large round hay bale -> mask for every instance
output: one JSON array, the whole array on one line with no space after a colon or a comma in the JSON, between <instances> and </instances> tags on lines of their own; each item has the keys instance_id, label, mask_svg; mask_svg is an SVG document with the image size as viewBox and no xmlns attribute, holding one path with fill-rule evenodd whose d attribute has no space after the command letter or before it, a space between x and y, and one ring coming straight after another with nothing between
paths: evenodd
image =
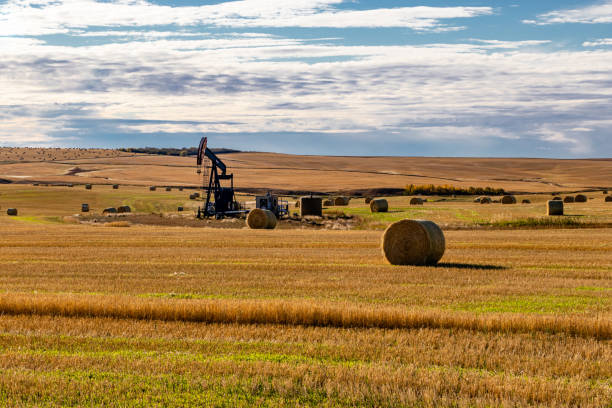
<instances>
[{"instance_id":1,"label":"large round hay bale","mask_svg":"<svg viewBox=\"0 0 612 408\"><path fill-rule=\"evenodd\" d=\"M92 189L92 185L90 184L86 184L85 187L85 189L91 190Z\"/></svg>"},{"instance_id":2,"label":"large round hay bale","mask_svg":"<svg viewBox=\"0 0 612 408\"><path fill-rule=\"evenodd\" d=\"M370 209L372 213L379 212L388 212L388 207L389 209L388 203L386 199L375 199L370 202Z\"/></svg>"},{"instance_id":3,"label":"large round hay bale","mask_svg":"<svg viewBox=\"0 0 612 408\"><path fill-rule=\"evenodd\" d=\"M103 214L114 214L118 212L116 208L112 207L108 207L110 208L106 208L103 210Z\"/></svg>"},{"instance_id":4,"label":"large round hay bale","mask_svg":"<svg viewBox=\"0 0 612 408\"><path fill-rule=\"evenodd\" d=\"M328 199L324 201L323 204L324 207L329 207L334 206L334 201L330 200L332 199Z\"/></svg>"},{"instance_id":5,"label":"large round hay bale","mask_svg":"<svg viewBox=\"0 0 612 408\"><path fill-rule=\"evenodd\" d=\"M563 201L559 200L551 200L547 202L547 215L552 216L559 216L563 215L564 211L564 206Z\"/></svg>"},{"instance_id":6,"label":"large round hay bale","mask_svg":"<svg viewBox=\"0 0 612 408\"><path fill-rule=\"evenodd\" d=\"M523 199L522 202L522 204L529 204L532 202L528 199Z\"/></svg>"},{"instance_id":7,"label":"large round hay bale","mask_svg":"<svg viewBox=\"0 0 612 408\"><path fill-rule=\"evenodd\" d=\"M566 203L574 203L575 199L573 196L566 196L565 198L564 196L563 202Z\"/></svg>"},{"instance_id":8,"label":"large round hay bale","mask_svg":"<svg viewBox=\"0 0 612 408\"><path fill-rule=\"evenodd\" d=\"M111 187L114 189L119 189L119 185L117 184L115 184Z\"/></svg>"},{"instance_id":9,"label":"large round hay bale","mask_svg":"<svg viewBox=\"0 0 612 408\"><path fill-rule=\"evenodd\" d=\"M339 196L334 199L334 205L337 206L345 206L349 204L349 198L347 197Z\"/></svg>"},{"instance_id":10,"label":"large round hay bale","mask_svg":"<svg viewBox=\"0 0 612 408\"><path fill-rule=\"evenodd\" d=\"M8 208L6 213L10 216L17 216L18 214L18 210L15 208Z\"/></svg>"},{"instance_id":11,"label":"large round hay bale","mask_svg":"<svg viewBox=\"0 0 612 408\"><path fill-rule=\"evenodd\" d=\"M302 217L307 216L322 216L322 198L320 197L309 196L305 196L300 198L300 212Z\"/></svg>"},{"instance_id":12,"label":"large round hay bale","mask_svg":"<svg viewBox=\"0 0 612 408\"><path fill-rule=\"evenodd\" d=\"M501 203L506 205L507 204L516 204L517 202L516 197L512 195L504 195L501 200Z\"/></svg>"},{"instance_id":13,"label":"large round hay bale","mask_svg":"<svg viewBox=\"0 0 612 408\"><path fill-rule=\"evenodd\" d=\"M606 196L605 198L605 202L612 202L612 196Z\"/></svg>"},{"instance_id":14,"label":"large round hay bale","mask_svg":"<svg viewBox=\"0 0 612 408\"><path fill-rule=\"evenodd\" d=\"M563 201L563 199L561 197L557 196L556 196L551 200L556 201Z\"/></svg>"},{"instance_id":15,"label":"large round hay bale","mask_svg":"<svg viewBox=\"0 0 612 408\"><path fill-rule=\"evenodd\" d=\"M423 205L424 202L423 199L417 197L413 197L410 201L410 205Z\"/></svg>"},{"instance_id":16,"label":"large round hay bale","mask_svg":"<svg viewBox=\"0 0 612 408\"><path fill-rule=\"evenodd\" d=\"M81 212L89 212L90 208L89 209L89 204L85 203L83 203L81 208Z\"/></svg>"},{"instance_id":17,"label":"large round hay bale","mask_svg":"<svg viewBox=\"0 0 612 408\"><path fill-rule=\"evenodd\" d=\"M432 265L437 263L443 256L445 249L445 239L442 231L434 222L423 220L411 220L407 219L392 224L386 229L382 237L381 245L384 258L390 263L394 265Z\"/></svg>"},{"instance_id":18,"label":"large round hay bale","mask_svg":"<svg viewBox=\"0 0 612 408\"><path fill-rule=\"evenodd\" d=\"M254 229L274 229L276 225L277 221L275 215L271 211L263 209L252 209L248 214L246 219L246 223L249 228Z\"/></svg>"},{"instance_id":19,"label":"large round hay bale","mask_svg":"<svg viewBox=\"0 0 612 408\"><path fill-rule=\"evenodd\" d=\"M365 204L370 204L370 202L374 199L371 197L366 197L365 200Z\"/></svg>"},{"instance_id":20,"label":"large round hay bale","mask_svg":"<svg viewBox=\"0 0 612 408\"><path fill-rule=\"evenodd\" d=\"M131 208L128 206L121 206L117 208L119 214L120 213L129 213L131 212Z\"/></svg>"},{"instance_id":21,"label":"large round hay bale","mask_svg":"<svg viewBox=\"0 0 612 408\"><path fill-rule=\"evenodd\" d=\"M151 191L156 191L156 186L150 186L149 189Z\"/></svg>"},{"instance_id":22,"label":"large round hay bale","mask_svg":"<svg viewBox=\"0 0 612 408\"><path fill-rule=\"evenodd\" d=\"M480 200L480 204L491 204L492 202L492 200L488 197L482 197Z\"/></svg>"},{"instance_id":23,"label":"large round hay bale","mask_svg":"<svg viewBox=\"0 0 612 408\"><path fill-rule=\"evenodd\" d=\"M579 203L583 203L587 202L588 199L587 196L580 194L579 194L575 196L575 202Z\"/></svg>"}]
</instances>

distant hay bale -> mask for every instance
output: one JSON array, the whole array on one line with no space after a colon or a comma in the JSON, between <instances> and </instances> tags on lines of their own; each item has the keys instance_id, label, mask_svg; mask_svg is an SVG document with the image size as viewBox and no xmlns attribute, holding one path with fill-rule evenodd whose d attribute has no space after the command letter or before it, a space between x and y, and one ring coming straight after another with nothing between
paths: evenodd
<instances>
[{"instance_id":1,"label":"distant hay bale","mask_svg":"<svg viewBox=\"0 0 612 408\"><path fill-rule=\"evenodd\" d=\"M330 200L332 199L328 199L324 201L323 204L324 207L329 207L334 206L334 201Z\"/></svg>"},{"instance_id":2,"label":"distant hay bale","mask_svg":"<svg viewBox=\"0 0 612 408\"><path fill-rule=\"evenodd\" d=\"M564 212L564 206L563 201L559 200L549 200L547 203L547 215L552 216L562 216Z\"/></svg>"},{"instance_id":3,"label":"distant hay bale","mask_svg":"<svg viewBox=\"0 0 612 408\"><path fill-rule=\"evenodd\" d=\"M276 216L271 211L263 209L256 209L250 210L247 216L246 221L247 226L251 229L275 229L277 222Z\"/></svg>"},{"instance_id":4,"label":"distant hay bale","mask_svg":"<svg viewBox=\"0 0 612 408\"><path fill-rule=\"evenodd\" d=\"M365 204L370 204L370 202L374 199L371 197L366 197L365 200Z\"/></svg>"},{"instance_id":5,"label":"distant hay bale","mask_svg":"<svg viewBox=\"0 0 612 408\"><path fill-rule=\"evenodd\" d=\"M609 194L608 193L608 192L609 191L605 190L601 192L605 195Z\"/></svg>"},{"instance_id":6,"label":"distant hay bale","mask_svg":"<svg viewBox=\"0 0 612 408\"><path fill-rule=\"evenodd\" d=\"M478 197L476 198L475 198L473 202L476 203L480 203L482 199L482 197Z\"/></svg>"},{"instance_id":7,"label":"distant hay bale","mask_svg":"<svg viewBox=\"0 0 612 408\"><path fill-rule=\"evenodd\" d=\"M417 197L413 197L410 201L410 205L423 205L424 202L423 199Z\"/></svg>"},{"instance_id":8,"label":"distant hay bale","mask_svg":"<svg viewBox=\"0 0 612 408\"><path fill-rule=\"evenodd\" d=\"M118 213L129 213L131 212L131 208L130 207L126 205L127 206L119 206L117 209Z\"/></svg>"},{"instance_id":9,"label":"distant hay bale","mask_svg":"<svg viewBox=\"0 0 612 408\"><path fill-rule=\"evenodd\" d=\"M322 216L322 198L320 197L309 196L305 196L300 198L300 212L302 217L307 216Z\"/></svg>"},{"instance_id":10,"label":"distant hay bale","mask_svg":"<svg viewBox=\"0 0 612 408\"><path fill-rule=\"evenodd\" d=\"M386 199L373 199L370 203L370 209L372 213L383 212L388 212L388 207L389 209L388 203Z\"/></svg>"},{"instance_id":11,"label":"distant hay bale","mask_svg":"<svg viewBox=\"0 0 612 408\"><path fill-rule=\"evenodd\" d=\"M587 202L588 199L587 196L580 194L579 194L575 196L575 202L579 203L583 203Z\"/></svg>"},{"instance_id":12,"label":"distant hay bale","mask_svg":"<svg viewBox=\"0 0 612 408\"><path fill-rule=\"evenodd\" d=\"M117 184L115 184L111 187L114 189L119 189L119 185Z\"/></svg>"},{"instance_id":13,"label":"distant hay bale","mask_svg":"<svg viewBox=\"0 0 612 408\"><path fill-rule=\"evenodd\" d=\"M15 208L8 208L6 212L8 216L17 216L18 214L18 210Z\"/></svg>"},{"instance_id":14,"label":"distant hay bale","mask_svg":"<svg viewBox=\"0 0 612 408\"><path fill-rule=\"evenodd\" d=\"M606 196L605 198L605 202L612 202L612 196Z\"/></svg>"},{"instance_id":15,"label":"distant hay bale","mask_svg":"<svg viewBox=\"0 0 612 408\"><path fill-rule=\"evenodd\" d=\"M563 201L563 199L561 197L557 196L556 196L551 200L556 201Z\"/></svg>"},{"instance_id":16,"label":"distant hay bale","mask_svg":"<svg viewBox=\"0 0 612 408\"><path fill-rule=\"evenodd\" d=\"M130 222L126 221L116 221L112 222L109 222L104 224L105 227L129 227L131 226Z\"/></svg>"},{"instance_id":17,"label":"distant hay bale","mask_svg":"<svg viewBox=\"0 0 612 408\"><path fill-rule=\"evenodd\" d=\"M190 193L189 199L191 200L195 200L197 197L195 193L191 194Z\"/></svg>"},{"instance_id":18,"label":"distant hay bale","mask_svg":"<svg viewBox=\"0 0 612 408\"><path fill-rule=\"evenodd\" d=\"M566 203L574 203L575 199L573 196L566 196L565 198L564 196L563 202Z\"/></svg>"},{"instance_id":19,"label":"distant hay bale","mask_svg":"<svg viewBox=\"0 0 612 408\"><path fill-rule=\"evenodd\" d=\"M528 199L523 199L522 202L522 204L529 204L532 202Z\"/></svg>"},{"instance_id":20,"label":"distant hay bale","mask_svg":"<svg viewBox=\"0 0 612 408\"><path fill-rule=\"evenodd\" d=\"M92 185L90 184L86 184L85 187L85 189L91 190L92 189Z\"/></svg>"},{"instance_id":21,"label":"distant hay bale","mask_svg":"<svg viewBox=\"0 0 612 408\"><path fill-rule=\"evenodd\" d=\"M344 206L348 205L350 200L349 199L348 197L339 196L334 199L334 205L337 206Z\"/></svg>"},{"instance_id":22,"label":"distant hay bale","mask_svg":"<svg viewBox=\"0 0 612 408\"><path fill-rule=\"evenodd\" d=\"M106 208L103 210L103 214L116 214L118 212L116 208L112 207L108 207L110 208Z\"/></svg>"},{"instance_id":23,"label":"distant hay bale","mask_svg":"<svg viewBox=\"0 0 612 408\"><path fill-rule=\"evenodd\" d=\"M89 204L85 203L83 203L81 207L81 212L88 212L90 211Z\"/></svg>"},{"instance_id":24,"label":"distant hay bale","mask_svg":"<svg viewBox=\"0 0 612 408\"><path fill-rule=\"evenodd\" d=\"M179 191L183 191L183 187L179 187L178 189Z\"/></svg>"},{"instance_id":25,"label":"distant hay bale","mask_svg":"<svg viewBox=\"0 0 612 408\"><path fill-rule=\"evenodd\" d=\"M150 186L149 189L151 191L156 191L156 186Z\"/></svg>"},{"instance_id":26,"label":"distant hay bale","mask_svg":"<svg viewBox=\"0 0 612 408\"><path fill-rule=\"evenodd\" d=\"M200 193L199 192L196 192L192 194L196 197L194 198L199 198L200 197Z\"/></svg>"},{"instance_id":27,"label":"distant hay bale","mask_svg":"<svg viewBox=\"0 0 612 408\"><path fill-rule=\"evenodd\" d=\"M445 250L445 239L442 231L434 222L423 220L412 220L406 219L401 221L391 224L385 231L382 237L381 247L384 258L392 265L435 265L442 257Z\"/></svg>"},{"instance_id":28,"label":"distant hay bale","mask_svg":"<svg viewBox=\"0 0 612 408\"><path fill-rule=\"evenodd\" d=\"M480 204L491 204L492 202L492 200L488 197L482 197L480 200Z\"/></svg>"},{"instance_id":29,"label":"distant hay bale","mask_svg":"<svg viewBox=\"0 0 612 408\"><path fill-rule=\"evenodd\" d=\"M181 212L185 209L181 206L179 206L177 209L178 212Z\"/></svg>"},{"instance_id":30,"label":"distant hay bale","mask_svg":"<svg viewBox=\"0 0 612 408\"><path fill-rule=\"evenodd\" d=\"M172 189L171 187L167 187L166 186L165 191L169 192L173 190Z\"/></svg>"},{"instance_id":31,"label":"distant hay bale","mask_svg":"<svg viewBox=\"0 0 612 408\"><path fill-rule=\"evenodd\" d=\"M517 202L516 197L512 195L504 195L501 200L501 203L505 205L512 204L516 204Z\"/></svg>"}]
</instances>

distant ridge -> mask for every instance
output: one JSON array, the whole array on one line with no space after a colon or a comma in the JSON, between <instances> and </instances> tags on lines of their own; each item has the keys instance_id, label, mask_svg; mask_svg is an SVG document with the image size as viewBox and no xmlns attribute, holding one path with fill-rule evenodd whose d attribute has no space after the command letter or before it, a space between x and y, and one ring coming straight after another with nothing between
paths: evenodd
<instances>
[{"instance_id":1,"label":"distant ridge","mask_svg":"<svg viewBox=\"0 0 612 408\"><path fill-rule=\"evenodd\" d=\"M191 156L196 155L198 151L198 147L170 148L163 148L147 147L135 148L121 148L116 150L125 152L134 153L140 153L156 155L177 156ZM240 150L224 148L211 148L209 149L215 153L222 154L238 153L242 152Z\"/></svg>"}]
</instances>

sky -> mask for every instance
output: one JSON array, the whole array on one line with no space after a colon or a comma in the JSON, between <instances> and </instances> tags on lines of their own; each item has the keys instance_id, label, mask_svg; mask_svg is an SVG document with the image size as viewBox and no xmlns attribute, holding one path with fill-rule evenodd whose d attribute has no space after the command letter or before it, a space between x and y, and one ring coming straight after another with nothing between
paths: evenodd
<instances>
[{"instance_id":1,"label":"sky","mask_svg":"<svg viewBox=\"0 0 612 408\"><path fill-rule=\"evenodd\" d=\"M119 147L194 147L205 134L211 147L304 154L360 155L612 158L612 0L591 1L543 0L488 1L314 0L0 0L0 146Z\"/></svg>"}]
</instances>

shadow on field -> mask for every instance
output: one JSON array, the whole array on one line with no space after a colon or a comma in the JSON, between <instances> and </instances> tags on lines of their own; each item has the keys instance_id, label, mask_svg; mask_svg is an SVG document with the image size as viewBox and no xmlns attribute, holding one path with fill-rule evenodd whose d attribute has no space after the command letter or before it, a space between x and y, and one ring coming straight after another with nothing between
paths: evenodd
<instances>
[{"instance_id":1,"label":"shadow on field","mask_svg":"<svg viewBox=\"0 0 612 408\"><path fill-rule=\"evenodd\" d=\"M501 270L508 269L508 267L496 265L478 264L456 263L446 263L442 262L437 264L436 267L446 268L467 269L493 270Z\"/></svg>"}]
</instances>

